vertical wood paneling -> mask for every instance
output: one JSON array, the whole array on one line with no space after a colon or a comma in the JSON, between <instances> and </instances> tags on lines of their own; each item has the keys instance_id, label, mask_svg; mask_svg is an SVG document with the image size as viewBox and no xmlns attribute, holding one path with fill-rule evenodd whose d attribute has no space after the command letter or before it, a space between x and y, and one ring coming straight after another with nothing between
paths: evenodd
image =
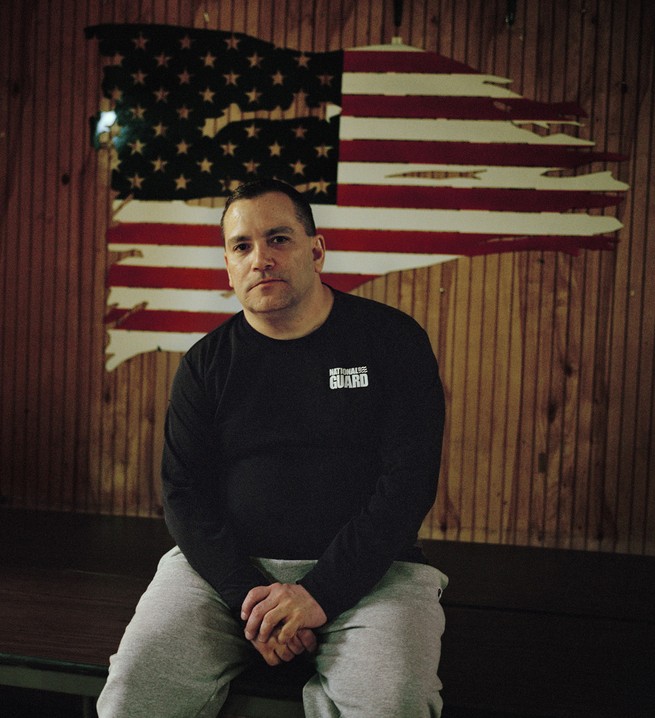
<instances>
[{"instance_id":1,"label":"vertical wood paneling","mask_svg":"<svg viewBox=\"0 0 655 718\"><path fill-rule=\"evenodd\" d=\"M15 362L11 359L15 349L15 316L16 299L13 292L13 278L16 274L17 258L17 242L9 242L9 224L6 218L10 208L9 187L10 177L15 177L15 156L8 153L8 147L18 141L19 117L19 102L15 99L18 92L14 79L18 60L19 38L9 32L6 41L0 44L0 76L2 80L2 88L0 96L0 115L2 122L0 126L0 199L3 211L0 215L0 316L2 324L2 335L0 341L0 399L3 409L0 415L0 443L3 459L3 473L2 490L9 496L15 496L14 466L12 446L13 410L13 397L10 392L15 370ZM17 11L14 6L0 3L0 20L2 27L11 29L14 34L18 28L14 16Z\"/></svg>"},{"instance_id":2,"label":"vertical wood paneling","mask_svg":"<svg viewBox=\"0 0 655 718\"><path fill-rule=\"evenodd\" d=\"M536 100L578 102L589 114L574 131L604 150L626 154L627 162L590 168L609 171L632 186L618 212L625 225L616 253L584 252L579 256L534 252L462 259L376 279L356 292L402 308L426 327L441 365L449 409L439 495L422 535L455 539L655 554L655 249L650 225L655 214L653 181L655 108L653 95L655 10L648 0L546 0L518 2L515 25L506 25L504 0L406 0L400 35L405 42L447 55L488 73L511 78L514 90ZM106 257L104 236L111 217L108 158L88 143L88 117L109 103L100 97L102 63L94 43L84 40L83 27L102 22L156 22L245 32L275 43L306 50L325 50L389 42L395 33L392 0L142 0L42 0L32 3L0 2L0 26L7 29L0 51L0 294L1 341L0 489L3 501L19 506L146 515L161 513L158 476L167 395L180 355L155 353L136 357L108 374L103 367Z\"/></svg>"},{"instance_id":3,"label":"vertical wood paneling","mask_svg":"<svg viewBox=\"0 0 655 718\"><path fill-rule=\"evenodd\" d=\"M654 366L653 361L653 334L652 330L653 304L646 301L647 285L652 285L653 269L652 229L649 244L648 229L649 208L648 197L652 187L649 182L638 188L630 218L631 225L641 238L631 247L628 272L628 314L625 331L625 341L628 366L634 378L634 389L629 383L625 390L629 397L626 407L626 429L632 428L632 432L624 435L621 453L630 468L632 490L622 508L623 520L628 525L627 540L641 535L642 527L646 528L649 491L647 458L653 439L652 403ZM636 73L636 94L639 102L633 118L635 143L634 150L635 160L631 180L638 183L639 173L647 173L653 165L652 140L645 120L649 122L652 131L653 105L652 83L646 84L643 77ZM647 55L647 45L653 42L652 34L648 35L649 26L644 26L643 12L633 12L630 17L630 37L637 39L640 56ZM640 337L639 342L633 342L632 337ZM628 543L627 550L634 550ZM649 299L654 299L651 291ZM637 222L636 213L641 221Z\"/></svg>"}]
</instances>

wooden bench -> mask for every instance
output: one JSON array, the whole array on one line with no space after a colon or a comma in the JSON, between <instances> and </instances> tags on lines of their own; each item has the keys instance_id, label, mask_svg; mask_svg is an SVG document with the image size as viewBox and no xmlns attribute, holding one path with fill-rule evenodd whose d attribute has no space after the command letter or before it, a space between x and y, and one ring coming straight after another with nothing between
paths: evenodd
<instances>
[{"instance_id":1,"label":"wooden bench","mask_svg":"<svg viewBox=\"0 0 655 718\"><path fill-rule=\"evenodd\" d=\"M134 518L0 510L0 685L79 696L77 709L84 718L95 716L95 701L106 680L109 657L115 650L137 602L155 571L160 556L173 545L163 521ZM276 683L266 686L257 672L249 672L236 681L221 716L291 718L303 716L299 679L308 672L299 664L277 672Z\"/></svg>"},{"instance_id":2,"label":"wooden bench","mask_svg":"<svg viewBox=\"0 0 655 718\"><path fill-rule=\"evenodd\" d=\"M424 544L429 560L450 576L451 582L443 597L447 620L440 674L444 683L445 718L538 717L652 718L655 714L655 558L568 551L430 541ZM76 716L95 716L94 702L105 680L109 655L114 652L137 601L154 572L159 556L173 544L161 520L1 509L0 514L0 686L79 696ZM292 666L235 680L222 716L301 717L300 684Z\"/></svg>"}]
</instances>

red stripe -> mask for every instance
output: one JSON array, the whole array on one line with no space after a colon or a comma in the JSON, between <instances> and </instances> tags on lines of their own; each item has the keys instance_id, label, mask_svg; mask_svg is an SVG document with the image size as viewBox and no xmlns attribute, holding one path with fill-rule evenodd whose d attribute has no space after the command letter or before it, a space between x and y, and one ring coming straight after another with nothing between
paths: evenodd
<instances>
[{"instance_id":1,"label":"red stripe","mask_svg":"<svg viewBox=\"0 0 655 718\"><path fill-rule=\"evenodd\" d=\"M140 309L132 310L112 308L105 317L105 324L112 325L114 329L141 331L181 332L196 333L206 333L214 329L232 316L231 314L202 312ZM326 273L321 276L325 282L336 289L344 291L349 291L372 279L376 275L343 275Z\"/></svg>"},{"instance_id":2,"label":"red stripe","mask_svg":"<svg viewBox=\"0 0 655 718\"><path fill-rule=\"evenodd\" d=\"M453 232L423 232L383 230L326 229L325 233L328 250L336 250L398 252L443 255L464 255L468 256L523 249L533 249L575 251L579 248L600 249L612 249L617 242L616 238L603 235L586 236L568 235L543 235L529 236L521 235L465 234Z\"/></svg>"},{"instance_id":3,"label":"red stripe","mask_svg":"<svg viewBox=\"0 0 655 718\"><path fill-rule=\"evenodd\" d=\"M113 287L206 290L226 291L230 289L227 271L220 269L197 268L139 267L118 264L110 267L106 286ZM349 291L376 276L368 274L331 274L322 274L325 281L335 288L344 291Z\"/></svg>"},{"instance_id":4,"label":"red stripe","mask_svg":"<svg viewBox=\"0 0 655 718\"><path fill-rule=\"evenodd\" d=\"M478 255L502 253L518 251L562 251L576 256L581 249L598 250L615 250L618 239L600 235L593 236L560 237L552 236L526 237L489 242L476 248L474 252L470 252L471 255Z\"/></svg>"},{"instance_id":5,"label":"red stripe","mask_svg":"<svg viewBox=\"0 0 655 718\"><path fill-rule=\"evenodd\" d=\"M148 223L120 223L109 228L107 232L107 243L126 244L146 244L169 245L198 246L223 246L222 235L219 225L201 225Z\"/></svg>"},{"instance_id":6,"label":"red stripe","mask_svg":"<svg viewBox=\"0 0 655 718\"><path fill-rule=\"evenodd\" d=\"M481 210L527 212L561 212L573 209L612 206L622 202L622 197L616 194L581 191L518 189L435 187L413 186L360 185L339 185L337 191L337 204L341 206L430 209Z\"/></svg>"},{"instance_id":7,"label":"red stripe","mask_svg":"<svg viewBox=\"0 0 655 718\"><path fill-rule=\"evenodd\" d=\"M339 274L323 273L321 276L323 281L335 289L348 292L378 276L379 275L363 274Z\"/></svg>"},{"instance_id":8,"label":"red stripe","mask_svg":"<svg viewBox=\"0 0 655 718\"><path fill-rule=\"evenodd\" d=\"M576 246L582 241L597 242L603 244L603 248L607 248L607 243L616 240L603 236L582 237L575 235L554 236L550 235L524 236L526 235L468 234L452 232L433 232L382 230L357 230L332 228L321 231L326 237L328 252L332 250L432 254L455 254L469 255L486 253L485 247L500 247L502 242L507 244L516 243L517 248L521 243L530 243L539 246L550 241L563 246Z\"/></svg>"},{"instance_id":9,"label":"red stripe","mask_svg":"<svg viewBox=\"0 0 655 718\"><path fill-rule=\"evenodd\" d=\"M229 290L229 285L227 271L222 269L200 268L180 268L124 265L114 263L109 270L107 280L108 286L187 289L210 290Z\"/></svg>"},{"instance_id":10,"label":"red stripe","mask_svg":"<svg viewBox=\"0 0 655 718\"><path fill-rule=\"evenodd\" d=\"M344 59L343 68L344 72L375 72L380 73L391 72L434 73L479 74L479 72L464 64L431 52L413 51L377 51L369 50L355 51L344 52Z\"/></svg>"},{"instance_id":11,"label":"red stripe","mask_svg":"<svg viewBox=\"0 0 655 718\"><path fill-rule=\"evenodd\" d=\"M467 247L481 246L499 238L497 234L479 233L433 232L366 229L356 230L336 228L319 229L320 233L325 234L329 251L348 251L397 253L446 254L459 253ZM222 269L198 268L141 267L115 264L110 267L107 280L108 286L139 286L153 288L161 287L187 289L216 289L222 291L228 290L227 272ZM348 283L347 275L334 275L345 278L339 282ZM572 241L578 237L568 237ZM372 275L361 275L367 277Z\"/></svg>"},{"instance_id":12,"label":"red stripe","mask_svg":"<svg viewBox=\"0 0 655 718\"><path fill-rule=\"evenodd\" d=\"M431 232L391 230L358 230L334 228L322 230L318 228L320 232L325 235L328 251L353 251L370 252L436 254L447 254L452 253L452 247L461 246L478 245L497 238L495 234L464 234L452 232Z\"/></svg>"},{"instance_id":13,"label":"red stripe","mask_svg":"<svg viewBox=\"0 0 655 718\"><path fill-rule=\"evenodd\" d=\"M542 103L521 98L513 99L503 99L480 97L406 96L356 95L344 95L342 99L342 116L389 118L437 118L467 120L506 120L529 119L535 121L559 120L571 116L584 116L584 112L574 103Z\"/></svg>"},{"instance_id":14,"label":"red stripe","mask_svg":"<svg viewBox=\"0 0 655 718\"><path fill-rule=\"evenodd\" d=\"M561 145L548 147L525 144L454 142L371 140L341 140L339 147L339 161L362 162L432 163L476 165L556 167L571 168L594 162L624 161L625 157L619 154L595 152L584 149L570 148Z\"/></svg>"},{"instance_id":15,"label":"red stripe","mask_svg":"<svg viewBox=\"0 0 655 718\"><path fill-rule=\"evenodd\" d=\"M116 324L115 329L146 331L181 332L207 333L231 317L231 314L178 311L150 310L140 310L134 311L128 310L112 309L105 317L105 324Z\"/></svg>"}]
</instances>

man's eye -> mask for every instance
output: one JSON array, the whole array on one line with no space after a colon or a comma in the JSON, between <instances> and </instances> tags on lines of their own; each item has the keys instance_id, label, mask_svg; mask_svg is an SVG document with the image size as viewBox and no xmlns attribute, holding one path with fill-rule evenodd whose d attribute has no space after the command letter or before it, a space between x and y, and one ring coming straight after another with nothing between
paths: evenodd
<instances>
[{"instance_id":1,"label":"man's eye","mask_svg":"<svg viewBox=\"0 0 655 718\"><path fill-rule=\"evenodd\" d=\"M288 237L281 235L279 235L272 238L271 241L274 244L282 244L288 242Z\"/></svg>"},{"instance_id":2,"label":"man's eye","mask_svg":"<svg viewBox=\"0 0 655 718\"><path fill-rule=\"evenodd\" d=\"M238 244L233 246L233 251L236 252L242 252L247 251L248 247L248 245L244 243L243 243Z\"/></svg>"}]
</instances>

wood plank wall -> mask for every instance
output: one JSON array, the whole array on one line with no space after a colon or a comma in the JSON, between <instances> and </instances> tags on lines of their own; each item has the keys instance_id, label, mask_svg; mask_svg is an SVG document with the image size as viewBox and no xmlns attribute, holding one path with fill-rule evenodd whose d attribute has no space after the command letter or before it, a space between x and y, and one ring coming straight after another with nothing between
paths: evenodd
<instances>
[{"instance_id":1,"label":"wood plank wall","mask_svg":"<svg viewBox=\"0 0 655 718\"><path fill-rule=\"evenodd\" d=\"M513 78L513 89L534 100L578 102L589 114L580 136L595 140L597 149L626 154L628 161L604 167L632 186L627 200L617 211L624 225L616 253L584 252L577 257L539 251L464 259L377 279L358 292L405 309L427 327L442 368L450 411L438 502L424 524L423 535L445 539L655 554L655 411L654 350L655 319L654 156L653 49L655 6L650 0L518 0L514 26L505 24L505 0L405 0L401 34L405 42L463 61L485 72ZM101 62L95 43L84 39L84 26L106 22L156 22L241 31L294 48L320 50L389 42L394 33L392 1L372 0L3 0L0 5L0 192L1 439L0 488L2 502L15 506L151 516L160 514L158 471L165 398L180 355L154 353L134 358L108 374L104 368L105 275L108 263L104 245L110 202L102 156L89 146L88 118L100 107Z\"/></svg>"}]
</instances>

